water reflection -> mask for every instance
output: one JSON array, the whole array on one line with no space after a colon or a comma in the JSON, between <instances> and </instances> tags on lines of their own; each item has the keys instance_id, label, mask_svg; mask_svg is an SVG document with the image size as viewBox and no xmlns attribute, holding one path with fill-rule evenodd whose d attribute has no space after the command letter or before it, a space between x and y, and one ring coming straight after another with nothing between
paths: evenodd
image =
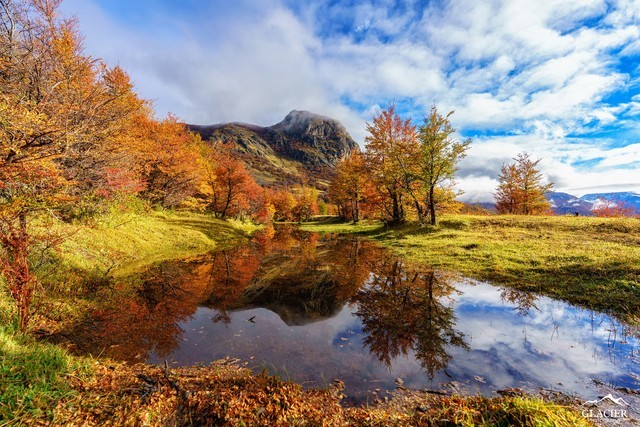
<instances>
[{"instance_id":1,"label":"water reflection","mask_svg":"<svg viewBox=\"0 0 640 427\"><path fill-rule=\"evenodd\" d=\"M107 301L102 309L91 313L69 333L81 350L125 360L195 364L229 356L244 359L258 370L263 368L308 385L323 386L335 378L345 380L347 395L358 401L364 401L372 389L394 389L394 380L400 376L409 388L439 388L448 383L467 393L491 393L502 387L554 387L591 398L594 393L590 378L636 388L638 339L627 334L628 328L601 314L586 311L546 298L482 284L465 283L436 271L414 266L367 241L303 233L291 227L260 232L250 244L179 262L162 263L143 274L98 290L98 297Z\"/></svg>"},{"instance_id":2,"label":"water reflection","mask_svg":"<svg viewBox=\"0 0 640 427\"><path fill-rule=\"evenodd\" d=\"M451 357L446 350L452 346L468 349L464 334L454 329L456 320L451 302L447 297L456 290L445 278L434 271L423 272L418 270L409 270L404 262L397 259L377 262L369 283L357 292L351 300L356 306L355 313L362 323L362 330L365 336L364 343L376 357L388 367L391 367L392 360L401 355L405 356L415 349L415 355L431 379L436 372L446 367Z\"/></svg>"}]
</instances>

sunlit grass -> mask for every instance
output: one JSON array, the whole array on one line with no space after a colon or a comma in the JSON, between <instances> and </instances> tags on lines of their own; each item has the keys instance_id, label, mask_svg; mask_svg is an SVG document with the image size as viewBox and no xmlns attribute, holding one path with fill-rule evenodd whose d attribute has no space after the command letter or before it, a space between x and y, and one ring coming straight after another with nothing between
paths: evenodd
<instances>
[{"instance_id":1,"label":"sunlit grass","mask_svg":"<svg viewBox=\"0 0 640 427\"><path fill-rule=\"evenodd\" d=\"M254 224L237 221L224 221L209 215L185 212L172 212L162 211L145 214L133 213L124 213L101 218L93 225L61 225L62 232L70 235L61 246L61 261L71 269L109 271L115 274L124 274L159 261L184 257L209 251L238 239L245 238L257 228Z\"/></svg>"},{"instance_id":2,"label":"sunlit grass","mask_svg":"<svg viewBox=\"0 0 640 427\"><path fill-rule=\"evenodd\" d=\"M517 289L539 292L590 308L610 311L630 321L637 321L636 314L640 308L640 219L615 219L580 217L541 217L445 215L435 227L410 224L402 227L386 229L381 223L367 223L363 225L340 224L327 221L305 224L302 228L311 231L361 234L379 241L399 255L432 267L456 271L473 278L509 286Z\"/></svg>"},{"instance_id":3,"label":"sunlit grass","mask_svg":"<svg viewBox=\"0 0 640 427\"><path fill-rule=\"evenodd\" d=\"M88 365L86 361L71 356L63 349L52 344L37 342L33 337L18 332L10 325L0 327L0 425L28 425L29 420L41 418L50 418L58 400L78 393L68 385L68 375L85 376L88 372Z\"/></svg>"},{"instance_id":4,"label":"sunlit grass","mask_svg":"<svg viewBox=\"0 0 640 427\"><path fill-rule=\"evenodd\" d=\"M587 425L578 412L534 397L452 397L439 400L403 402L399 399L385 405L374 405L368 408L343 408L339 403L339 392L330 386L322 390L302 390L300 386L268 376L254 376L248 370L219 365L211 370L195 367L172 370L171 377L190 394L183 398L168 382L162 370L146 366L130 367L110 362L90 363L87 359L73 357L62 349L16 332L12 322L15 317L10 299L5 291L0 301L0 358L0 425L34 424L41 421L70 425L122 423L155 425L181 420L226 422L239 425L314 425L330 419L333 425L431 425L438 420L448 420L463 425ZM123 263L112 268L113 274L124 274L127 265L141 266L157 261L207 251L245 237L256 228L249 224L221 221L204 215L184 213L158 212L149 215L133 214L111 216L93 226L83 226L67 240L60 255L67 268L87 272L97 268L104 274L109 268L107 261L113 256ZM512 224L505 218L447 217L436 228L412 226L389 230L374 222L365 222L355 225L330 222L305 226L319 231L352 232L372 236L413 258L470 273L472 261L461 263L437 258L443 254L459 253L458 260L475 259L462 256L468 251L497 251L501 254L515 253L537 243L526 240L533 233L547 233L555 238L563 232L570 241L576 232L574 222L535 219ZM615 256L618 244L625 248L636 231L631 223L585 221L584 225L594 237L592 245L608 245ZM70 314L78 300L67 299L64 305ZM152 387L137 374L153 377L158 385ZM508 262L518 266L515 254ZM570 256L561 250L559 260ZM548 257L552 252L543 252L540 257ZM533 245L528 251L539 250ZM506 241L500 235L511 236ZM545 230L553 225L555 231Z\"/></svg>"}]
</instances>

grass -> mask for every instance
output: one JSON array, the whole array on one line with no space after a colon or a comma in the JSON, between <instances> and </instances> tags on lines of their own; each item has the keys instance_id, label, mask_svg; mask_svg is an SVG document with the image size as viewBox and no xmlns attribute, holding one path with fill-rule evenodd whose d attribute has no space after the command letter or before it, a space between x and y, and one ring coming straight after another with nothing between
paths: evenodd
<instances>
[{"instance_id":1,"label":"grass","mask_svg":"<svg viewBox=\"0 0 640 427\"><path fill-rule=\"evenodd\" d=\"M68 385L68 376L87 377L89 372L87 360L71 356L63 349L52 344L39 342L31 336L19 333L5 313L2 320L3 324L0 328L0 426L11 425L28 425L32 419L52 419L56 401L74 396L78 392Z\"/></svg>"},{"instance_id":2,"label":"grass","mask_svg":"<svg viewBox=\"0 0 640 427\"><path fill-rule=\"evenodd\" d=\"M81 295L84 284L109 275L122 276L159 261L204 253L245 238L258 227L241 221L225 221L196 213L163 211L144 213L126 212L114 213L97 218L92 225L54 223L54 233L69 236L39 272L48 292L41 289L34 304L37 311L32 322L32 329L43 328L48 331L57 328L56 324L64 324L97 303ZM4 283L0 280L0 426L30 424L24 420L51 419L56 401L78 394L68 383L69 376L84 376L88 371L89 360L72 356L59 346L39 341L32 335L17 332L15 308Z\"/></svg>"},{"instance_id":3,"label":"grass","mask_svg":"<svg viewBox=\"0 0 640 427\"><path fill-rule=\"evenodd\" d=\"M70 235L62 245L59 261L63 266L73 270L90 271L97 270L110 272L116 275L124 275L159 261L185 257L210 251L216 248L244 238L257 229L255 224L232 220L226 221L202 214L186 212L159 211L145 214L135 213L124 213L102 217L92 226L60 225L60 233Z\"/></svg>"},{"instance_id":4,"label":"grass","mask_svg":"<svg viewBox=\"0 0 640 427\"><path fill-rule=\"evenodd\" d=\"M627 321L638 323L637 313L640 308L640 221L636 219L618 219L579 217L541 217L445 215L435 227L411 224L396 228L386 228L379 223L372 222L354 225L325 220L304 224L302 228L309 231L337 233L351 233L369 237L380 242L399 255L432 267L455 271L469 277L508 286L519 290L534 291L589 308L611 312Z\"/></svg>"}]
</instances>

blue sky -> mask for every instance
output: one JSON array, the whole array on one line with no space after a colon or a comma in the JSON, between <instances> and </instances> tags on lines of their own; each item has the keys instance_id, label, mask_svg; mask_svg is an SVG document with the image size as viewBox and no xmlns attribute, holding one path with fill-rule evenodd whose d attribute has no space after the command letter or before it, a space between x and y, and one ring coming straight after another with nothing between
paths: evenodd
<instances>
[{"instance_id":1,"label":"blue sky","mask_svg":"<svg viewBox=\"0 0 640 427\"><path fill-rule=\"evenodd\" d=\"M279 121L292 109L304 109L339 119L360 144L365 138L365 124L376 110L394 101L403 112L418 124L433 103L442 111L456 110L452 120L462 138L474 138L468 157L462 162L458 182L466 200L491 200L500 164L525 151L542 160L541 169L556 185L556 189L578 195L597 192L640 190L640 0L461 0L435 1L341 0L320 1L276 0L158 0L64 0L62 12L79 17L87 53L127 69L143 97L154 100L159 117L171 112L189 123L208 124L235 120L270 126Z\"/></svg>"}]
</instances>

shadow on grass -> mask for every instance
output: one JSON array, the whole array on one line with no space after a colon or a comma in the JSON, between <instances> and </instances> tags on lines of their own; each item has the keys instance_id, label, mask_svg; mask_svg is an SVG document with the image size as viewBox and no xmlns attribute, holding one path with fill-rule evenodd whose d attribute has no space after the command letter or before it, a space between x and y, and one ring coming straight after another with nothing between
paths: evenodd
<instances>
[{"instance_id":1,"label":"shadow on grass","mask_svg":"<svg viewBox=\"0 0 640 427\"><path fill-rule=\"evenodd\" d=\"M393 228L381 222L376 222L375 224L357 223L354 224L352 221L346 221L334 216L323 216L321 217L315 217L305 222L296 224L304 226L309 226L313 229L307 231L323 233L328 233L345 234L370 237L376 237L381 236ZM317 226L317 230L312 228Z\"/></svg>"},{"instance_id":2,"label":"shadow on grass","mask_svg":"<svg viewBox=\"0 0 640 427\"><path fill-rule=\"evenodd\" d=\"M167 219L166 222L177 226L191 229L199 232L218 243L224 244L233 242L241 239L245 239L249 237L249 233L236 228L220 219L200 220L178 218L176 219Z\"/></svg>"},{"instance_id":3,"label":"shadow on grass","mask_svg":"<svg viewBox=\"0 0 640 427\"><path fill-rule=\"evenodd\" d=\"M417 222L409 222L401 224L391 224L379 221L375 223L375 227L371 222L366 221L355 224L350 221L346 221L335 216L318 216L301 224L319 228L316 232L325 232L349 234L370 237L380 240L391 240L400 239L406 236L413 235L424 235L433 234L447 230L464 230L471 226L467 221L453 220L443 220L435 226L428 224L421 224Z\"/></svg>"}]
</instances>

